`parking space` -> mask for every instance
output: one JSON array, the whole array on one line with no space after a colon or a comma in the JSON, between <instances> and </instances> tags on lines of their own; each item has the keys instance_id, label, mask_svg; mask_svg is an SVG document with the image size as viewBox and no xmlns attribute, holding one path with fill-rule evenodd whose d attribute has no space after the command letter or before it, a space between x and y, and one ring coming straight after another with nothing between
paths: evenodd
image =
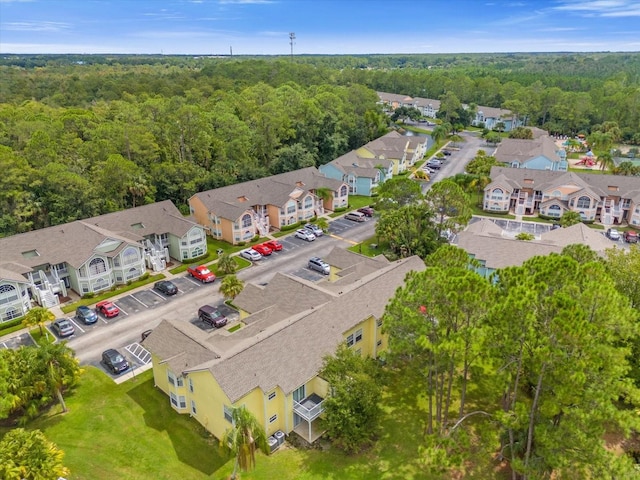
<instances>
[{"instance_id":1,"label":"parking space","mask_svg":"<svg viewBox=\"0 0 640 480\"><path fill-rule=\"evenodd\" d=\"M16 349L23 346L34 346L36 345L32 337L27 333L25 333L20 335L0 341L0 348L12 349Z\"/></svg>"},{"instance_id":2,"label":"parking space","mask_svg":"<svg viewBox=\"0 0 640 480\"><path fill-rule=\"evenodd\" d=\"M77 338L83 335L92 330L98 326L100 322L95 322L97 323L91 325L87 325L82 322L78 321L75 317L63 317L69 321L74 328L74 334L66 337L60 337L51 325L47 326L47 328L56 339L61 340L67 340Z\"/></svg>"},{"instance_id":3,"label":"parking space","mask_svg":"<svg viewBox=\"0 0 640 480\"><path fill-rule=\"evenodd\" d=\"M329 234L340 235L344 232L360 224L360 222L356 222L342 218L338 218L329 224ZM364 222L373 221L373 219L366 217Z\"/></svg>"},{"instance_id":4,"label":"parking space","mask_svg":"<svg viewBox=\"0 0 640 480\"><path fill-rule=\"evenodd\" d=\"M177 295L183 294L187 294L205 285L200 282L197 282L185 276L186 277L180 277L172 278L171 281L173 283L177 286L179 291Z\"/></svg>"},{"instance_id":5,"label":"parking space","mask_svg":"<svg viewBox=\"0 0 640 480\"><path fill-rule=\"evenodd\" d=\"M236 310L223 303L218 303L220 304L215 304L215 306L219 312L227 318L229 324L239 319L239 312ZM219 329L214 327L209 324L202 321L196 316L190 320L190 323L207 332L207 334Z\"/></svg>"},{"instance_id":6,"label":"parking space","mask_svg":"<svg viewBox=\"0 0 640 480\"><path fill-rule=\"evenodd\" d=\"M129 364L129 368L119 374L114 374L111 369L105 366L100 359L90 363L92 365L100 369L111 378L115 380L131 372L135 372L135 369L141 368L151 363L151 353L138 343L133 343L122 347L118 347L115 349L123 355Z\"/></svg>"},{"instance_id":7,"label":"parking space","mask_svg":"<svg viewBox=\"0 0 640 480\"><path fill-rule=\"evenodd\" d=\"M167 302L167 297L151 289L139 291L131 295L139 304L143 305L147 308L153 308L159 305Z\"/></svg>"},{"instance_id":8,"label":"parking space","mask_svg":"<svg viewBox=\"0 0 640 480\"><path fill-rule=\"evenodd\" d=\"M137 298L137 294L129 294L131 295L124 296L118 299L115 303L119 307L121 311L121 315L133 315L150 307Z\"/></svg>"},{"instance_id":9,"label":"parking space","mask_svg":"<svg viewBox=\"0 0 640 480\"><path fill-rule=\"evenodd\" d=\"M290 272L291 274L299 277L308 281L314 282L318 281L323 278L326 278L326 276L314 270L312 270L306 267L303 267Z\"/></svg>"}]
</instances>

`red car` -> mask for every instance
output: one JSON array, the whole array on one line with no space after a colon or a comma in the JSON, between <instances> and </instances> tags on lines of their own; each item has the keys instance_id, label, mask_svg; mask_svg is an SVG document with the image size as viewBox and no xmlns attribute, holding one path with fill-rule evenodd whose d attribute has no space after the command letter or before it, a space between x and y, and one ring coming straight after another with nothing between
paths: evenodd
<instances>
[{"instance_id":1,"label":"red car","mask_svg":"<svg viewBox=\"0 0 640 480\"><path fill-rule=\"evenodd\" d=\"M373 217L374 213L374 209L372 207L366 206L368 207L363 207L358 209L357 211L364 214L365 216L369 217Z\"/></svg>"},{"instance_id":2,"label":"red car","mask_svg":"<svg viewBox=\"0 0 640 480\"><path fill-rule=\"evenodd\" d=\"M283 249L283 245L279 242L276 240L270 240L268 241L263 243L262 245L266 246L272 250L273 251L280 251Z\"/></svg>"},{"instance_id":3,"label":"red car","mask_svg":"<svg viewBox=\"0 0 640 480\"><path fill-rule=\"evenodd\" d=\"M262 255L265 256L271 255L272 251L270 247L265 244L257 244L252 247L253 249Z\"/></svg>"},{"instance_id":4,"label":"red car","mask_svg":"<svg viewBox=\"0 0 640 480\"><path fill-rule=\"evenodd\" d=\"M117 316L120 312L119 308L113 303L110 301L107 300L96 303L96 310L104 315L105 317L110 318Z\"/></svg>"},{"instance_id":5,"label":"red car","mask_svg":"<svg viewBox=\"0 0 640 480\"><path fill-rule=\"evenodd\" d=\"M188 267L187 271L188 275L204 283L209 283L215 281L216 277L209 269L207 266L203 265L195 266Z\"/></svg>"}]
</instances>

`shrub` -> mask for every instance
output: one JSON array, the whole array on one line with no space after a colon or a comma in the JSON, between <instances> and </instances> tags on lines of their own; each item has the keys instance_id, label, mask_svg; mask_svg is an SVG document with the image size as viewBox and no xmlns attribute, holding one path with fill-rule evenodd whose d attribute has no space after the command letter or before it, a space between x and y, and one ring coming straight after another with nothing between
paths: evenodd
<instances>
[{"instance_id":1,"label":"shrub","mask_svg":"<svg viewBox=\"0 0 640 480\"><path fill-rule=\"evenodd\" d=\"M89 292L82 295L83 300L84 299L90 299L95 297L95 293L93 292Z\"/></svg>"}]
</instances>

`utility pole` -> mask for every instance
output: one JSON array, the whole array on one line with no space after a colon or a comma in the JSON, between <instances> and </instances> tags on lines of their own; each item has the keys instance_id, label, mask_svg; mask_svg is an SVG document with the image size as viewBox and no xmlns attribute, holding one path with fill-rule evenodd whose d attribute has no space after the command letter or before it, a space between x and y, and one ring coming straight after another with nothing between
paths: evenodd
<instances>
[{"instance_id":1,"label":"utility pole","mask_svg":"<svg viewBox=\"0 0 640 480\"><path fill-rule=\"evenodd\" d=\"M290 42L291 50L291 59L293 62L293 49L294 41L296 38L296 36L294 32L290 32L292 33L289 33Z\"/></svg>"}]
</instances>

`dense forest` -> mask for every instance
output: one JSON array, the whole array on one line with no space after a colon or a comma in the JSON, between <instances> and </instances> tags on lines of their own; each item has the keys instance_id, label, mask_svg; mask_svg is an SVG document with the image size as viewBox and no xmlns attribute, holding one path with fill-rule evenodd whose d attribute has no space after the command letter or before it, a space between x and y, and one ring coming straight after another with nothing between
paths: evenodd
<instances>
[{"instance_id":1,"label":"dense forest","mask_svg":"<svg viewBox=\"0 0 640 480\"><path fill-rule=\"evenodd\" d=\"M183 210L189 197L196 192L329 161L385 133L390 124L377 102L376 90L443 100L449 105L456 103L507 108L526 119L527 123L568 135L587 133L606 121L616 123L624 143L640 145L640 54L512 54L247 57L51 55L5 56L0 60L0 162L0 235L9 235L170 198Z\"/></svg>"}]
</instances>

